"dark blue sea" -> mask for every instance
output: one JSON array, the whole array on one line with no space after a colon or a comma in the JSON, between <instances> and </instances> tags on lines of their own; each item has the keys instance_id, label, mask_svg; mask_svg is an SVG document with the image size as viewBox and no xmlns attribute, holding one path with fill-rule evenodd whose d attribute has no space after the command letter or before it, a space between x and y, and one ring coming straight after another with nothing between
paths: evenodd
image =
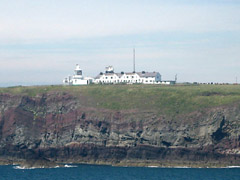
<instances>
[{"instance_id":1,"label":"dark blue sea","mask_svg":"<svg viewBox=\"0 0 240 180\"><path fill-rule=\"evenodd\" d=\"M240 180L240 168L158 168L136 167L114 167L110 166L90 165L77 165L74 167L57 168L43 169L16 169L16 166L0 166L0 179L3 180L53 180L65 179L68 180Z\"/></svg>"}]
</instances>

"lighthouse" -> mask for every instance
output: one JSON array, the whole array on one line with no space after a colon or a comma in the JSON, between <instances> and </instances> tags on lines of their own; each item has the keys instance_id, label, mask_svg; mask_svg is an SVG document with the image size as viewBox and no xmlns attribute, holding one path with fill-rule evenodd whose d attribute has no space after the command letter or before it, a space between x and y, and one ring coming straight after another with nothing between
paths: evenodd
<instances>
[{"instance_id":1,"label":"lighthouse","mask_svg":"<svg viewBox=\"0 0 240 180\"><path fill-rule=\"evenodd\" d=\"M83 79L82 72L82 70L78 64L76 64L76 67L74 71L75 72L74 77L77 79Z\"/></svg>"},{"instance_id":2,"label":"lighthouse","mask_svg":"<svg viewBox=\"0 0 240 180\"><path fill-rule=\"evenodd\" d=\"M74 75L64 79L63 82L64 85L86 85L92 83L92 78L86 77L85 79L83 76L83 72L79 65L77 63L76 66L74 70Z\"/></svg>"}]
</instances>

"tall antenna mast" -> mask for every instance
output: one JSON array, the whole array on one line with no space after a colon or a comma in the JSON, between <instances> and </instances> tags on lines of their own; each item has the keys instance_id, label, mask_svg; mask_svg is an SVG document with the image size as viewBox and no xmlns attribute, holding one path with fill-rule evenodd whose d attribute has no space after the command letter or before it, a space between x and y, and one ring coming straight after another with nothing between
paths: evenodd
<instances>
[{"instance_id":1,"label":"tall antenna mast","mask_svg":"<svg viewBox=\"0 0 240 180\"><path fill-rule=\"evenodd\" d=\"M133 71L135 74L135 48L133 48Z\"/></svg>"}]
</instances>

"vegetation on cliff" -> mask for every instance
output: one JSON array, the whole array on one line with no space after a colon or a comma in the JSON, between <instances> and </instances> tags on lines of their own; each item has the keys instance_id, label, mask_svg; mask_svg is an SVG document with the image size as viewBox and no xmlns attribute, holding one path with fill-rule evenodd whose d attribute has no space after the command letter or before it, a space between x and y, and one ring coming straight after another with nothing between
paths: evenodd
<instances>
[{"instance_id":1,"label":"vegetation on cliff","mask_svg":"<svg viewBox=\"0 0 240 180\"><path fill-rule=\"evenodd\" d=\"M230 104L240 100L240 85L179 85L171 86L149 85L91 85L89 86L41 86L23 87L21 86L5 88L0 88L0 93L8 93L18 95L24 95L33 97L40 94L44 94L53 92L66 93L82 98L88 107L116 110L125 110L134 109L155 111L161 114L173 115L178 114L182 114L213 107L221 106Z\"/></svg>"}]
</instances>

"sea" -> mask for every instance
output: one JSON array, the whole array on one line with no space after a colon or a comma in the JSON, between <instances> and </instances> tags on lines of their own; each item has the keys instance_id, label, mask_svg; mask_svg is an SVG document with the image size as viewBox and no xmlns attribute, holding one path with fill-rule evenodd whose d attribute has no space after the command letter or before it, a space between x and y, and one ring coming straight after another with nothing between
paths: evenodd
<instances>
[{"instance_id":1,"label":"sea","mask_svg":"<svg viewBox=\"0 0 240 180\"><path fill-rule=\"evenodd\" d=\"M65 165L65 167L48 168L24 169L17 166L8 165L4 166L0 166L0 180L64 180L128 180L240 180L240 167L213 168L195 168L179 167L171 168L149 167L118 167L99 165L88 165L79 164L75 165Z\"/></svg>"}]
</instances>

